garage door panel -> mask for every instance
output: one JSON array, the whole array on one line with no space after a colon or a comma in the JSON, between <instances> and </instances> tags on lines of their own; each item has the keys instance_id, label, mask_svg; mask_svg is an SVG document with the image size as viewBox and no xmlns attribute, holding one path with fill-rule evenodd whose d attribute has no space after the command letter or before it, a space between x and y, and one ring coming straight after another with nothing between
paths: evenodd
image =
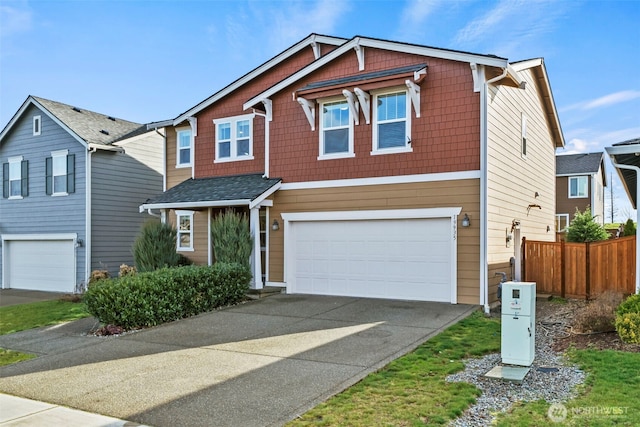
<instances>
[{"instance_id":1,"label":"garage door panel","mask_svg":"<svg viewBox=\"0 0 640 427\"><path fill-rule=\"evenodd\" d=\"M293 258L293 291L300 293L439 301L452 301L452 250L453 246L450 218L430 218L426 219L327 221L293 222L291 229L295 251Z\"/></svg>"}]
</instances>

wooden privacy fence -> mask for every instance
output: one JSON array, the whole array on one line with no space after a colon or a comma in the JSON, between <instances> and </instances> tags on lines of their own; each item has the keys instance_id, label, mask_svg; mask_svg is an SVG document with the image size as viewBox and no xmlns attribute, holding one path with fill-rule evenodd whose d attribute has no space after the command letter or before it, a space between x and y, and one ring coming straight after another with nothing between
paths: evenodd
<instances>
[{"instance_id":1,"label":"wooden privacy fence","mask_svg":"<svg viewBox=\"0 0 640 427\"><path fill-rule=\"evenodd\" d=\"M523 275L524 281L536 282L536 292L572 298L590 298L608 290L630 294L635 293L636 236L631 236L598 242L582 243L530 241L523 238Z\"/></svg>"}]
</instances>

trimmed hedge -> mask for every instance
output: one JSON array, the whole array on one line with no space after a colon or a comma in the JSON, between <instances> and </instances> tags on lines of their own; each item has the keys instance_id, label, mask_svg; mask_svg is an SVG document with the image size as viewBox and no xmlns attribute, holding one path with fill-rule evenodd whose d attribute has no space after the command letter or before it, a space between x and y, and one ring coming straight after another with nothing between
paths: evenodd
<instances>
[{"instance_id":1,"label":"trimmed hedge","mask_svg":"<svg viewBox=\"0 0 640 427\"><path fill-rule=\"evenodd\" d=\"M100 280L92 284L84 295L83 299L89 312L102 323L116 325L128 329L152 326L191 316L223 306L235 304L243 300L249 287L251 273L247 267L236 264L217 263L213 266L190 266L160 269L155 271L113 279Z\"/></svg>"}]
</instances>

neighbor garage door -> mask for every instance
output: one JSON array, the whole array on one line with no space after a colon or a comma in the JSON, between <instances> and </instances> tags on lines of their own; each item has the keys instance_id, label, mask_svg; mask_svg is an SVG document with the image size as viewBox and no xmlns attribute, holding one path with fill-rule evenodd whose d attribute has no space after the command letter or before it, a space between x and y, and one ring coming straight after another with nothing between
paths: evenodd
<instances>
[{"instance_id":1,"label":"neighbor garage door","mask_svg":"<svg viewBox=\"0 0 640 427\"><path fill-rule=\"evenodd\" d=\"M292 244L289 258L288 291L296 293L450 302L456 302L455 275L455 252L451 218L420 218L412 219L302 221L291 222L288 228L291 235L287 241Z\"/></svg>"},{"instance_id":2,"label":"neighbor garage door","mask_svg":"<svg viewBox=\"0 0 640 427\"><path fill-rule=\"evenodd\" d=\"M3 287L8 288L63 292L74 292L75 286L75 270L74 241L70 239L63 239L59 240L3 240Z\"/></svg>"}]
</instances>

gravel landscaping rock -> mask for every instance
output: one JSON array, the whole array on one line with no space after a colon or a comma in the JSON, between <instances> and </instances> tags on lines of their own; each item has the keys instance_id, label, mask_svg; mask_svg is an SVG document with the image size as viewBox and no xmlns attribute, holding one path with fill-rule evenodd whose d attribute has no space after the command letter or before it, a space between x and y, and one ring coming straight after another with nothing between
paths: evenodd
<instances>
[{"instance_id":1,"label":"gravel landscaping rock","mask_svg":"<svg viewBox=\"0 0 640 427\"><path fill-rule=\"evenodd\" d=\"M490 426L495 420L495 414L506 411L517 401L532 401L543 399L550 403L563 402L575 396L575 386L584 382L585 373L576 367L569 364L562 353L553 350L553 338L565 336L567 332L566 318L556 312L546 315L536 322L536 349L535 358L530 371L521 384L502 380L483 377L487 372L496 366L501 365L501 355L497 353L490 354L478 359L465 359L465 370L447 377L448 382L464 382L473 384L482 391L482 395L477 398L477 402L461 416L450 423L451 426Z\"/></svg>"}]
</instances>

